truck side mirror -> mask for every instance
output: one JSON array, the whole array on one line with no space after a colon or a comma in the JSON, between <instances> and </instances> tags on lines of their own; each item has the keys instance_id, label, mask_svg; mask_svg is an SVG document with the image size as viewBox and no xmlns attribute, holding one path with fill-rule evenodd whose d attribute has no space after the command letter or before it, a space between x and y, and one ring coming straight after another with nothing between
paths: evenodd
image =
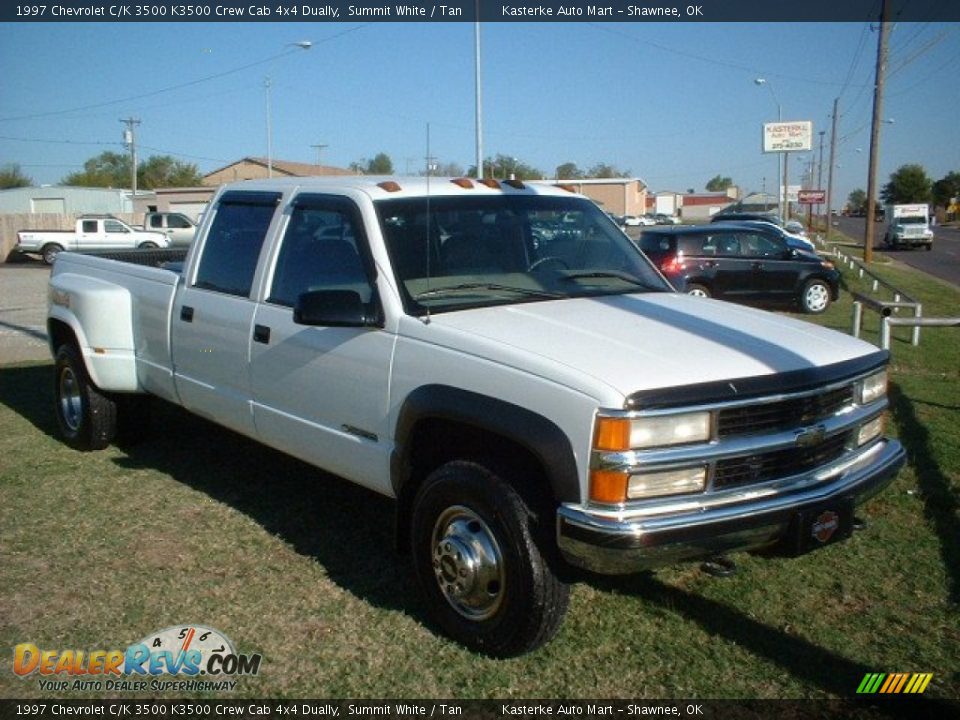
<instances>
[{"instance_id":1,"label":"truck side mirror","mask_svg":"<svg viewBox=\"0 0 960 720\"><path fill-rule=\"evenodd\" d=\"M359 293L353 290L331 290L310 291L300 294L293 309L293 319L296 324L311 326L346 327L371 327L380 326L381 322L380 314L374 308L378 307L375 301L364 303Z\"/></svg>"}]
</instances>

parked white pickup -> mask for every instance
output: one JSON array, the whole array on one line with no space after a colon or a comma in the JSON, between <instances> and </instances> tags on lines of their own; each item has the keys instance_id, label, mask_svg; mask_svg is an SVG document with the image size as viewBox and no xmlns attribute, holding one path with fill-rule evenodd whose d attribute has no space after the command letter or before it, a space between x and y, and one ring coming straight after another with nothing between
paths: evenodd
<instances>
[{"instance_id":1,"label":"parked white pickup","mask_svg":"<svg viewBox=\"0 0 960 720\"><path fill-rule=\"evenodd\" d=\"M107 216L84 216L77 219L74 230L53 231L49 230L22 230L17 233L17 250L22 253L31 254L40 254L45 263L52 264L57 255L64 250L75 251L115 250L139 248L169 248L170 242L164 233L136 230L118 219Z\"/></svg>"},{"instance_id":2,"label":"parked white pickup","mask_svg":"<svg viewBox=\"0 0 960 720\"><path fill-rule=\"evenodd\" d=\"M106 447L121 425L143 429L130 397L153 394L396 500L397 546L409 552L429 610L443 631L471 647L498 657L526 652L553 637L567 609L571 568L617 574L744 549L796 555L850 536L856 507L887 486L905 460L900 444L883 435L888 354L839 332L749 308L676 293L624 233L590 200L561 188L465 178L281 178L225 186L217 193L181 273L66 252L51 271L48 329L55 360L55 411L64 440L81 450Z\"/></svg>"}]
</instances>

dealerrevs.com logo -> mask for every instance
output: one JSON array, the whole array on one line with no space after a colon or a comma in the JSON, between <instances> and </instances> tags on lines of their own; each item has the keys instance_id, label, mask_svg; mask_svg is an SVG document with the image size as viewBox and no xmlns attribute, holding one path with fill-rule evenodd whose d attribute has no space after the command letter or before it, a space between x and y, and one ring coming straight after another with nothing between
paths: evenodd
<instances>
[{"instance_id":1,"label":"dealerrevs.com logo","mask_svg":"<svg viewBox=\"0 0 960 720\"><path fill-rule=\"evenodd\" d=\"M41 690L58 691L129 691L133 692L225 690L233 690L237 684L236 676L254 676L259 673L262 656L258 654L239 654L227 637L215 629L199 625L171 626L148 636L122 650L41 649L34 643L20 643L14 649L13 672L20 677L36 676Z\"/></svg>"}]
</instances>

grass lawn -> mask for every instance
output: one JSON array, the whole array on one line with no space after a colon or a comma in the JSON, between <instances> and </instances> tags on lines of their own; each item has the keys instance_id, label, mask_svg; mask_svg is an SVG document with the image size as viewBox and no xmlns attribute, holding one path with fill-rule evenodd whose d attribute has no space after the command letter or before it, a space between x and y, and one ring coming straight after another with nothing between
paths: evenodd
<instances>
[{"instance_id":1,"label":"grass lawn","mask_svg":"<svg viewBox=\"0 0 960 720\"><path fill-rule=\"evenodd\" d=\"M90 454L74 453L56 438L50 366L0 366L0 643L10 653L0 673L0 697L91 697L117 694L41 692L35 675L23 680L11 673L12 647L27 641L48 649L120 649L167 626L197 622L218 629L232 639L240 652L264 654L260 676L242 679L230 697L481 698L824 698L853 696L866 672L933 672L926 696L960 698L960 519L960 331L925 328L919 348L897 339L893 348L891 433L898 435L909 451L910 467L861 513L869 528L843 543L791 561L738 556L739 573L716 580L690 564L628 578L584 580L574 588L568 619L555 642L526 657L502 662L472 654L435 633L425 616L408 562L392 553L392 503L169 406L156 406L152 439L136 446ZM880 271L923 302L926 316L957 314L960 290L890 264ZM817 321L847 332L852 311L848 294ZM865 337L874 342L879 331L875 315L867 314Z\"/></svg>"}]
</instances>

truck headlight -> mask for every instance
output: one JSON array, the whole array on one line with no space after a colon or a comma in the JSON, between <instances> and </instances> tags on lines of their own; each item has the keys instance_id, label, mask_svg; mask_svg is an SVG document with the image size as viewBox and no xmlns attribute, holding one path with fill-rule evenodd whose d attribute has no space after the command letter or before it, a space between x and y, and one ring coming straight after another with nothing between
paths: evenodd
<instances>
[{"instance_id":1,"label":"truck headlight","mask_svg":"<svg viewBox=\"0 0 960 720\"><path fill-rule=\"evenodd\" d=\"M596 450L611 451L624 451L634 449L645 449L709 441L711 436L711 412L694 412L677 414L629 418L600 417L597 421L594 446Z\"/></svg>"},{"instance_id":2,"label":"truck headlight","mask_svg":"<svg viewBox=\"0 0 960 720\"><path fill-rule=\"evenodd\" d=\"M858 386L859 404L866 405L880 399L886 395L888 375L886 368L859 381Z\"/></svg>"}]
</instances>

